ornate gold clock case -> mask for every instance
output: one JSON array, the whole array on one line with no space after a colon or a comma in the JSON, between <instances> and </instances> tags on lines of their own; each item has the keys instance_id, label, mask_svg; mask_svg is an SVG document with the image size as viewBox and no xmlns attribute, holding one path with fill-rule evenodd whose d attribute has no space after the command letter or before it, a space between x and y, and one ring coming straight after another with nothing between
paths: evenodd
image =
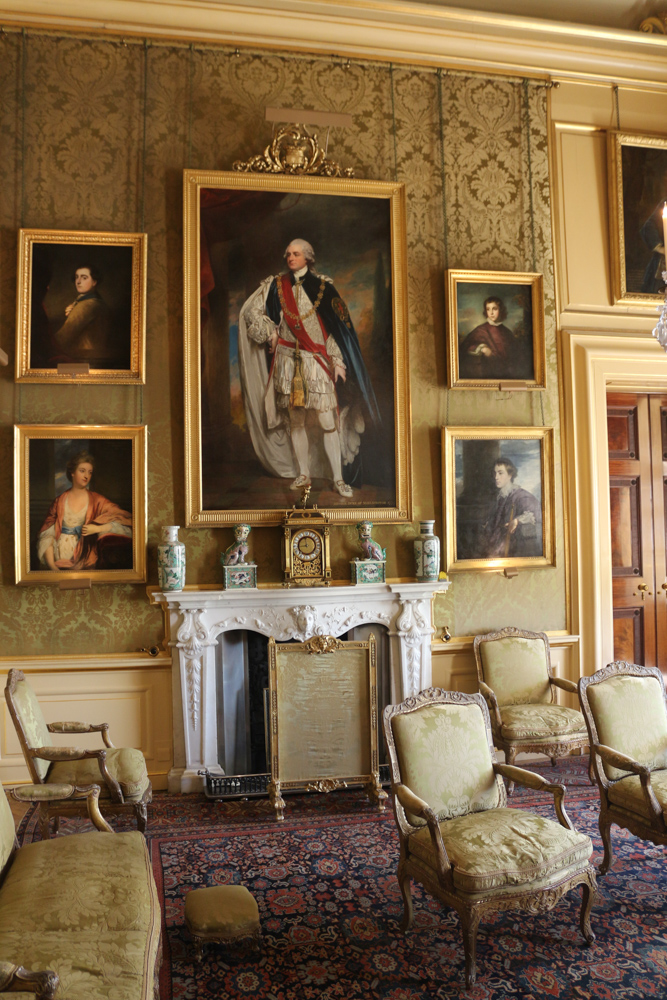
<instances>
[{"instance_id":1,"label":"ornate gold clock case","mask_svg":"<svg viewBox=\"0 0 667 1000\"><path fill-rule=\"evenodd\" d=\"M295 509L287 512L283 521L284 537L283 558L284 586L328 586L331 580L329 523L327 517L317 509Z\"/></svg>"}]
</instances>

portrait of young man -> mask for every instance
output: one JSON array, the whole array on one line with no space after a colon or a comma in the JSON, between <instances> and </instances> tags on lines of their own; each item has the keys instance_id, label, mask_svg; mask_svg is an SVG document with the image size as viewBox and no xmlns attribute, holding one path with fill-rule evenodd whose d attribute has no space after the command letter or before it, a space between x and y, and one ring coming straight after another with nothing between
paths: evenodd
<instances>
[{"instance_id":1,"label":"portrait of young man","mask_svg":"<svg viewBox=\"0 0 667 1000\"><path fill-rule=\"evenodd\" d=\"M531 380L535 378L533 339L533 306L531 286L523 284L506 284L458 282L457 291L458 379L478 381Z\"/></svg>"}]
</instances>

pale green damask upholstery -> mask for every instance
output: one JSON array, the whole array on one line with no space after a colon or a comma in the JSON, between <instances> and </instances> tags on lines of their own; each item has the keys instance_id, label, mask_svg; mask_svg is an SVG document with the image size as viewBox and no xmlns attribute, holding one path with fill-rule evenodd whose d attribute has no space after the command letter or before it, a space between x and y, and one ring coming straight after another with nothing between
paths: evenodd
<instances>
[{"instance_id":1,"label":"pale green damask upholstery","mask_svg":"<svg viewBox=\"0 0 667 1000\"><path fill-rule=\"evenodd\" d=\"M642 789L640 776L630 775L610 785L608 792L610 802L624 809L650 819L651 814ZM651 772L651 787L664 816L667 812L667 770L661 770Z\"/></svg>"},{"instance_id":2,"label":"pale green damask upholstery","mask_svg":"<svg viewBox=\"0 0 667 1000\"><path fill-rule=\"evenodd\" d=\"M655 677L619 676L609 679L603 684L588 687L588 698L595 721L599 742L627 755L639 763L647 765L651 770L667 767L667 722L660 685ZM612 780L620 778L630 773L604 763L605 774Z\"/></svg>"},{"instance_id":3,"label":"pale green damask upholstery","mask_svg":"<svg viewBox=\"0 0 667 1000\"><path fill-rule=\"evenodd\" d=\"M391 771L394 813L399 833L400 857L397 875L404 903L403 931L409 930L414 919L410 883L416 879L429 893L458 911L461 920L466 962L466 986L475 982L475 943L479 919L486 910L526 909L533 913L550 910L567 890L581 884L584 888L581 915L582 932L589 943L594 940L589 918L596 891L595 877L589 862L593 847L590 838L576 831L563 808L565 788L517 767L495 762L489 712L482 694L468 695L431 688L398 705L386 707L383 720ZM501 776L539 790L552 792L558 822L527 811L507 808L507 794Z\"/></svg>"},{"instance_id":4,"label":"pale green damask upholstery","mask_svg":"<svg viewBox=\"0 0 667 1000\"><path fill-rule=\"evenodd\" d=\"M16 684L13 698L16 711L20 719L24 731L27 744L30 748L52 745L52 741L42 712L39 703L31 686L26 680L21 680ZM49 768L49 761L35 758L34 765L40 777L44 779Z\"/></svg>"},{"instance_id":5,"label":"pale green damask upholstery","mask_svg":"<svg viewBox=\"0 0 667 1000\"><path fill-rule=\"evenodd\" d=\"M393 725L394 736L403 781L415 794L429 803L439 819L449 818L498 806L500 793L488 749L488 743L484 718L477 705L435 705L416 713L396 716ZM409 821L416 826L425 825L425 820L409 814Z\"/></svg>"},{"instance_id":6,"label":"pale green damask upholstery","mask_svg":"<svg viewBox=\"0 0 667 1000\"><path fill-rule=\"evenodd\" d=\"M560 879L564 870L588 861L592 851L591 839L586 835L566 829L546 818L517 809L497 808L478 814L471 814L439 824L446 852L453 867L454 886L467 893L480 893L533 883L546 884L549 880ZM436 859L428 829L423 827L410 838L410 851L436 871Z\"/></svg>"},{"instance_id":7,"label":"pale green damask upholstery","mask_svg":"<svg viewBox=\"0 0 667 1000\"><path fill-rule=\"evenodd\" d=\"M485 681L494 691L500 706L530 703L550 703L552 699L543 639L526 638L511 636L481 643L481 652Z\"/></svg>"},{"instance_id":8,"label":"pale green damask upholstery","mask_svg":"<svg viewBox=\"0 0 667 1000\"><path fill-rule=\"evenodd\" d=\"M15 825L13 816L4 790L0 783L0 872L2 871L10 856L15 846Z\"/></svg>"},{"instance_id":9,"label":"pale green damask upholstery","mask_svg":"<svg viewBox=\"0 0 667 1000\"><path fill-rule=\"evenodd\" d=\"M582 732L583 718L581 712L564 706L540 704L534 705L513 705L502 708L501 713L502 720L501 733L507 739L524 739L528 738L545 739Z\"/></svg>"},{"instance_id":10,"label":"pale green damask upholstery","mask_svg":"<svg viewBox=\"0 0 667 1000\"><path fill-rule=\"evenodd\" d=\"M106 750L106 763L110 774L120 785L126 802L142 798L149 784L146 768L145 759L141 751L130 748L114 748ZM49 782L54 782L84 785L101 782L99 766L95 758L71 761L57 761L52 764L48 777ZM100 799L109 798L109 790L102 782Z\"/></svg>"},{"instance_id":11,"label":"pale green damask upholstery","mask_svg":"<svg viewBox=\"0 0 667 1000\"><path fill-rule=\"evenodd\" d=\"M16 853L0 889L0 954L4 960L34 971L53 970L61 981L56 995L63 1000L153 1000L154 981L160 948L160 907L145 840L139 832L115 834L95 831L28 844ZM10 811L4 791L0 788L0 832L3 855L14 834L5 828L5 810Z\"/></svg>"},{"instance_id":12,"label":"pale green damask upholstery","mask_svg":"<svg viewBox=\"0 0 667 1000\"><path fill-rule=\"evenodd\" d=\"M479 685L490 710L495 746L505 752L507 762L513 764L518 753L545 753L555 766L557 757L565 756L575 750L582 752L588 741L584 718L578 709L557 704L556 687L575 695L577 690L573 683L554 677L552 673L548 637L543 633L535 633L508 627L493 633L476 636L474 646ZM512 794L514 782L508 781L508 794Z\"/></svg>"}]
</instances>

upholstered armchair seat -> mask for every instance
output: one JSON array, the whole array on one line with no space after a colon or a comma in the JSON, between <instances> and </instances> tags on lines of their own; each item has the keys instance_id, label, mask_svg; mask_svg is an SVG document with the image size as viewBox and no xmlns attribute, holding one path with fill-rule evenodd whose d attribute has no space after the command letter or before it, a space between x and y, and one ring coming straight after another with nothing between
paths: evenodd
<instances>
[{"instance_id":1,"label":"upholstered armchair seat","mask_svg":"<svg viewBox=\"0 0 667 1000\"><path fill-rule=\"evenodd\" d=\"M106 764L111 777L119 784L125 801L138 801L144 796L150 784L146 769L145 759L141 751L130 748L114 748L106 750ZM49 783L53 782L68 783L80 785L85 784L100 783L100 769L96 759L54 761L48 772ZM101 787L100 799L110 799L110 794L108 787L104 783Z\"/></svg>"},{"instance_id":2,"label":"upholstered armchair seat","mask_svg":"<svg viewBox=\"0 0 667 1000\"><path fill-rule=\"evenodd\" d=\"M613 863L611 828L613 823L654 844L667 845L667 695L661 670L616 660L592 675L579 680L579 695L589 734L592 766L600 792L599 828L604 847L604 857L599 872L606 873Z\"/></svg>"},{"instance_id":3,"label":"upholstered armchair seat","mask_svg":"<svg viewBox=\"0 0 667 1000\"><path fill-rule=\"evenodd\" d=\"M650 820L651 813L643 791L640 776L633 775L620 779L609 786L608 797L610 802L632 813L636 813ZM667 770L651 771L651 788L664 815L667 815Z\"/></svg>"},{"instance_id":4,"label":"upholstered armchair seat","mask_svg":"<svg viewBox=\"0 0 667 1000\"><path fill-rule=\"evenodd\" d=\"M581 712L571 708L554 704L527 705L521 704L504 706L500 710L502 723L500 731L504 738L510 740L535 739L552 741L556 737L575 734L581 736L586 734L584 719Z\"/></svg>"},{"instance_id":5,"label":"upholstered armchair seat","mask_svg":"<svg viewBox=\"0 0 667 1000\"><path fill-rule=\"evenodd\" d=\"M476 813L441 822L439 826L446 852L452 867L453 886L465 893L477 893L529 884L547 885L549 880L560 881L564 870L586 863L591 853L591 842L589 837L574 830L565 829L553 821L535 814L508 808L498 808ZM428 828L423 828L410 835L409 851L437 872L437 859Z\"/></svg>"},{"instance_id":6,"label":"upholstered armchair seat","mask_svg":"<svg viewBox=\"0 0 667 1000\"><path fill-rule=\"evenodd\" d=\"M403 930L408 931L414 921L410 883L414 878L432 895L458 911L463 933L467 987L476 981L476 931L484 913L509 909L526 910L534 915L552 909L566 892L580 884L584 890L579 925L588 944L594 940L589 914L596 894L595 876L589 861L593 849L590 838L576 831L563 808L565 788L528 771L495 761L488 708L481 694L473 695L430 689L396 706L388 706L384 713L384 729L391 766L393 802L400 843L398 878L404 904ZM508 808L504 778L553 795L557 822L528 811Z\"/></svg>"},{"instance_id":7,"label":"upholstered armchair seat","mask_svg":"<svg viewBox=\"0 0 667 1000\"><path fill-rule=\"evenodd\" d=\"M548 638L545 634L508 627L496 632L477 636L474 642L479 688L489 707L495 746L504 752L508 763L513 764L518 753L544 753L555 766L557 759L576 751L583 752L589 740L584 719L579 710L557 704L558 689L573 695L578 691L572 682L553 675ZM514 785L510 780L507 791L511 796Z\"/></svg>"},{"instance_id":8,"label":"upholstered armchair seat","mask_svg":"<svg viewBox=\"0 0 667 1000\"><path fill-rule=\"evenodd\" d=\"M142 751L131 748L116 748L110 740L108 723L92 724L75 721L46 723L38 699L22 671L14 669L9 671L5 692L6 701L34 784L64 788L98 785L105 813L131 812L136 816L138 829L144 833L147 820L147 806L152 798L152 788ZM40 804L40 826L43 840L49 836L51 817L55 817L56 832L61 815L87 815L87 804L78 796L69 794L61 797L51 794ZM101 734L104 749L92 750L75 746L63 747L54 746L51 737L53 733L65 735Z\"/></svg>"}]
</instances>

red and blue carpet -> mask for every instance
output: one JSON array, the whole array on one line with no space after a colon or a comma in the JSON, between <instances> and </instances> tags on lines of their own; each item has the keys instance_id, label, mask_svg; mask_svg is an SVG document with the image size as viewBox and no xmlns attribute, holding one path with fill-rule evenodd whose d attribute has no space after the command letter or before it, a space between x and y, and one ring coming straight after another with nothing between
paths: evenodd
<instances>
[{"instance_id":1,"label":"red and blue carpet","mask_svg":"<svg viewBox=\"0 0 667 1000\"><path fill-rule=\"evenodd\" d=\"M407 937L399 931L402 903L396 880L398 845L392 813L379 814L358 791L331 794L288 797L284 824L277 824L267 800L216 803L199 796L170 797L159 793L149 811L148 838L164 916L164 963L161 976L161 1000L336 1000L418 1000L466 997L470 1000L638 1000L667 997L667 877L664 851L613 827L615 865L608 875L599 879L600 895L591 920L598 940L590 949L585 946L578 927L580 896L576 890L546 915L500 914L482 924L478 936L478 983L466 994L463 983L464 957L458 917L413 885L416 925ZM262 953L234 953L213 945L206 946L203 963L197 965L183 920L185 895L192 888L242 882L257 898L263 933ZM566 806L576 826L594 838L596 866L603 856L597 828L598 791L587 783L587 758L575 758L539 771L569 785ZM512 804L553 816L550 796L518 789ZM40 839L34 811L25 816L19 832L23 842ZM62 821L65 834L83 828L80 820Z\"/></svg>"}]
</instances>

